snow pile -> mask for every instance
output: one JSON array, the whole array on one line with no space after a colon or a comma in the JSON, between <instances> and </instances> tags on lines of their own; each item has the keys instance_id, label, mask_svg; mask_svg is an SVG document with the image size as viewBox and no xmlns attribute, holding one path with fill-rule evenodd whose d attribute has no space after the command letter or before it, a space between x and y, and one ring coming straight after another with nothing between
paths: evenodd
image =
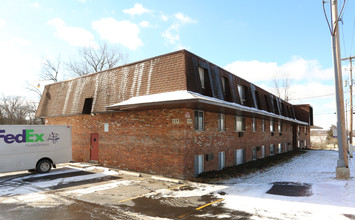
<instances>
[{"instance_id":1,"label":"snow pile","mask_svg":"<svg viewBox=\"0 0 355 220\"><path fill-rule=\"evenodd\" d=\"M251 213L255 216L260 216L260 218L302 219L349 219L344 215L355 215L355 167L352 161L348 162L352 178L348 180L335 180L336 175L335 170L338 157L338 152L330 151L310 151L293 159L288 163L274 167L265 172L252 174L242 178L232 179L224 182L228 187L223 191L227 193L224 197L224 206L227 208ZM312 184L312 195L307 197L292 197L267 194L266 192L271 188L274 182L294 182ZM216 196L221 197L217 192Z\"/></svg>"}]
</instances>

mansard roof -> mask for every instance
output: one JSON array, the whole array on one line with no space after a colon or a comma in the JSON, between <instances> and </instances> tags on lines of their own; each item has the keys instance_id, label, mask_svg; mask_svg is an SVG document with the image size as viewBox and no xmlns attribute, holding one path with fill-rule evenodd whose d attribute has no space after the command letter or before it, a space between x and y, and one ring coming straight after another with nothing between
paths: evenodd
<instances>
[{"instance_id":1,"label":"mansard roof","mask_svg":"<svg viewBox=\"0 0 355 220\"><path fill-rule=\"evenodd\" d=\"M175 52L159 56L96 73L53 84L47 85L44 90L36 115L43 118L57 116L73 115L87 113L95 113L116 111L141 110L155 108L172 108L176 107L195 108L205 108L212 111L221 111L239 114L252 115L256 117L275 117L284 120L288 120L298 123L302 120L309 123L307 112L297 110L297 116L294 109L299 108L277 97L255 85L235 75L212 63L185 50L180 50ZM155 102L149 98L162 96L169 93L177 95L178 94L191 95L192 99L181 98L173 96L168 97L168 102ZM139 100L140 104L131 102Z\"/></svg>"}]
</instances>

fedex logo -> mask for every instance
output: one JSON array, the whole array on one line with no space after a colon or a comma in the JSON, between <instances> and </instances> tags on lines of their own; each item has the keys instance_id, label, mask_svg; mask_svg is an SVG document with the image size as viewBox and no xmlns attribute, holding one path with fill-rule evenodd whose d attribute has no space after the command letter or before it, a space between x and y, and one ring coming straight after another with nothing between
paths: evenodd
<instances>
[{"instance_id":1,"label":"fedex logo","mask_svg":"<svg viewBox=\"0 0 355 220\"><path fill-rule=\"evenodd\" d=\"M3 138L5 143L10 144L16 142L16 143L33 142L44 142L43 138L44 134L38 134L34 133L34 130L30 129L23 129L21 134L5 134L6 131L4 130L0 130L0 139Z\"/></svg>"}]
</instances>

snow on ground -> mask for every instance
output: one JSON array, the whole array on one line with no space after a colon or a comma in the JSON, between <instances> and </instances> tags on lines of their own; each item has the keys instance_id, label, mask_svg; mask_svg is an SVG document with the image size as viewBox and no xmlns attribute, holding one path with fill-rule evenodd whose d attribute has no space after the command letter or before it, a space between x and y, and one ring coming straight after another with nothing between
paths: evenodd
<instances>
[{"instance_id":1,"label":"snow on ground","mask_svg":"<svg viewBox=\"0 0 355 220\"><path fill-rule=\"evenodd\" d=\"M349 160L349 166L352 177L348 180L339 180L335 179L336 173L335 171L338 157L338 151L310 151L292 159L290 162L273 167L267 170L262 171L239 178L232 179L221 182L217 184L210 184L190 183L191 190L183 190L179 191L163 190L158 191L161 197L184 197L201 196L213 193L215 197L224 199L222 203L225 208L238 211L250 213L252 215L251 219L313 219L355 219L355 170L354 159ZM311 185L311 195L299 197L275 195L266 193L273 185L274 182L290 182Z\"/></svg>"},{"instance_id":2,"label":"snow on ground","mask_svg":"<svg viewBox=\"0 0 355 220\"><path fill-rule=\"evenodd\" d=\"M335 170L339 153L335 151L309 151L307 153L294 158L288 163L277 166L263 172L256 173L239 178L227 180L222 184L228 187L222 191L227 193L224 197L216 193L216 196L224 198L224 207L235 210L248 212L254 214L254 219L272 218L283 219L349 219L344 215L349 215L355 218L355 172L354 159L349 161L349 166L352 177L348 180L335 180L336 175ZM266 192L272 187L272 182L290 182L307 183L312 185L312 195L307 197L292 197L267 194Z\"/></svg>"},{"instance_id":3,"label":"snow on ground","mask_svg":"<svg viewBox=\"0 0 355 220\"><path fill-rule=\"evenodd\" d=\"M70 201L47 193L51 187L55 187L60 185L64 185L72 183L85 181L107 177L113 175L120 175L117 172L103 167L95 167L79 168L68 166L56 169L51 172L43 174L32 174L24 176L20 176L11 178L6 178L0 182L1 185L0 190L0 203L21 203L37 207L51 207L71 203ZM70 191L72 193L80 195L94 192L113 188L122 185L126 185L130 183L129 181L115 180L111 180L106 184L99 186ZM69 177L61 176L69 173L78 173L78 175ZM28 181L29 179L33 179L35 178L41 178L37 181ZM86 175L79 175L81 171L88 172ZM47 177L50 179L45 179Z\"/></svg>"}]
</instances>

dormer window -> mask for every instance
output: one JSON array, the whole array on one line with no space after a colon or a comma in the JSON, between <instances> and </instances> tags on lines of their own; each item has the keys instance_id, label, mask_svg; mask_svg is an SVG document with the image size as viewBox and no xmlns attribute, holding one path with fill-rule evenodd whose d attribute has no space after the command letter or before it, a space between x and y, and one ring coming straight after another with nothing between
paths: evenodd
<instances>
[{"instance_id":1,"label":"dormer window","mask_svg":"<svg viewBox=\"0 0 355 220\"><path fill-rule=\"evenodd\" d=\"M244 105L244 104L246 100L246 90L245 86L241 85L238 85L238 91L240 99L240 104Z\"/></svg>"},{"instance_id":2,"label":"dormer window","mask_svg":"<svg viewBox=\"0 0 355 220\"><path fill-rule=\"evenodd\" d=\"M199 72L199 75L202 89L203 89L207 88L205 86L205 69L201 67L198 68Z\"/></svg>"},{"instance_id":3,"label":"dormer window","mask_svg":"<svg viewBox=\"0 0 355 220\"><path fill-rule=\"evenodd\" d=\"M221 77L222 89L224 95L226 95L228 91L227 92L228 88L228 79L225 77Z\"/></svg>"},{"instance_id":4,"label":"dormer window","mask_svg":"<svg viewBox=\"0 0 355 220\"><path fill-rule=\"evenodd\" d=\"M86 98L84 102L83 111L82 109L82 114L91 114L93 102L93 98Z\"/></svg>"}]
</instances>

